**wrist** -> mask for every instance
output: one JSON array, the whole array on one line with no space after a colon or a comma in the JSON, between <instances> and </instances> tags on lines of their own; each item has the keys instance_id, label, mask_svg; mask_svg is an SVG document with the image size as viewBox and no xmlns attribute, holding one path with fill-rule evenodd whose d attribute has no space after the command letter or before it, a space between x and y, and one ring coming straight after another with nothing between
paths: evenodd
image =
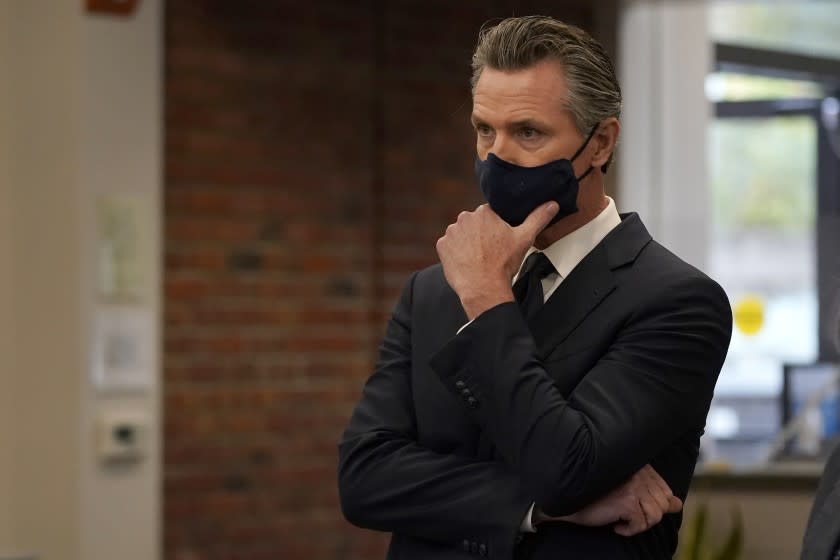
<instances>
[{"instance_id":1,"label":"wrist","mask_svg":"<svg viewBox=\"0 0 840 560\"><path fill-rule=\"evenodd\" d=\"M531 516L531 523L533 527L535 527L546 520L547 518L540 508L534 506Z\"/></svg>"},{"instance_id":2,"label":"wrist","mask_svg":"<svg viewBox=\"0 0 840 560\"><path fill-rule=\"evenodd\" d=\"M505 288L499 288L487 291L465 294L461 299L461 303L466 313L468 320L472 321L477 317L486 311L500 304L514 301L514 297L509 286Z\"/></svg>"},{"instance_id":3,"label":"wrist","mask_svg":"<svg viewBox=\"0 0 840 560\"><path fill-rule=\"evenodd\" d=\"M546 514L539 508L535 507L532 514L532 525L536 527L539 524L545 522L562 521L572 523L576 523L578 519L578 514L576 513L557 517L553 517Z\"/></svg>"},{"instance_id":4,"label":"wrist","mask_svg":"<svg viewBox=\"0 0 840 560\"><path fill-rule=\"evenodd\" d=\"M578 517L577 513L567 515L556 518L555 519L555 520L560 521L571 523L577 523L578 521Z\"/></svg>"}]
</instances>

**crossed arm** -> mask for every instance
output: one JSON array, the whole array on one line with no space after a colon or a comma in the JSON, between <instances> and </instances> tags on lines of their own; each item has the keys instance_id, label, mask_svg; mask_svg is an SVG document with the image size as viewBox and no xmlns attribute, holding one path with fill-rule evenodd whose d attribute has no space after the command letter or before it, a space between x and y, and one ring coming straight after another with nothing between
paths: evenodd
<instances>
[{"instance_id":1,"label":"crossed arm","mask_svg":"<svg viewBox=\"0 0 840 560\"><path fill-rule=\"evenodd\" d=\"M410 378L411 364L411 323L412 293L416 274L407 285L388 325L375 372L368 380L339 446L339 489L343 512L350 522L362 527L405 534L443 543L458 543L466 535L471 535L502 549L511 549L521 522L533 500L524 490L517 473L502 462L482 461L433 451L418 444Z\"/></svg>"},{"instance_id":2,"label":"crossed arm","mask_svg":"<svg viewBox=\"0 0 840 560\"><path fill-rule=\"evenodd\" d=\"M475 418L503 456L504 462L483 462L430 450L419 445L411 387L411 322L415 275L408 283L388 325L377 368L368 381L339 447L339 488L344 515L356 525L452 543L468 534L509 551L528 508L537 501L536 520L566 515L569 521L591 524L621 520L604 514L603 504L622 504L628 490L659 488L667 499L649 508L666 512L668 493L646 465L708 405L732 327L720 319L730 315L725 298L714 284L695 277L658 294L661 304L645 305L604 357L567 398L559 392L536 357L534 342L510 294L510 280L524 252L550 216L537 210L524 226L510 229L486 208L463 214L437 244L446 277L474 324L453 339L431 362L446 386L468 383L485 404L474 412ZM642 530L659 520L655 513L641 525Z\"/></svg>"},{"instance_id":3,"label":"crossed arm","mask_svg":"<svg viewBox=\"0 0 840 560\"><path fill-rule=\"evenodd\" d=\"M660 418L678 418L689 411L677 411L687 392L712 390L702 371L666 376L656 374L670 367L685 367L671 362L677 354L700 354L710 351L707 333L683 334L666 320L691 320L717 329L718 322L692 316L708 306L687 305L689 315L651 311L585 379L569 401L560 395L539 363L533 359L533 350L509 352L511 345L528 349L533 344L514 304L505 304L482 315L435 358L434 364L445 383L467 370L485 372L481 378L470 379L486 403L476 416L506 460L478 462L464 457L438 453L418 445L411 387L411 313L414 276L402 296L389 323L376 371L369 380L340 445L339 486L344 513L351 522L368 528L401 533L441 542L457 542L465 535L475 535L504 548L511 546L524 516L535 499L546 513L537 510L536 520L569 515L566 520L593 525L615 522L615 506L640 508L638 499L628 499L628 491L657 485L657 477L644 466L657 453L670 433L663 433ZM620 528L628 534L642 530L657 522L668 502L640 510L642 521ZM651 344L644 333L656 335L654 352L639 354L639 347ZM615 396L625 394L643 394L639 402L623 402ZM499 348L498 354L487 354L486 347ZM603 497L613 506L605 514ZM613 386L617 376L625 380Z\"/></svg>"}]
</instances>

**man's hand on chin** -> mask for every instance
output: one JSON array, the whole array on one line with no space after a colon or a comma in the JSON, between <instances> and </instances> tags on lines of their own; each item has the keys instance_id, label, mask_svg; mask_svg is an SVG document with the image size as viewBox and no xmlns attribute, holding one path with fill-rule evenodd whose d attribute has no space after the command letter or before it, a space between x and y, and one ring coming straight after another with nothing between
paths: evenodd
<instances>
[{"instance_id":1,"label":"man's hand on chin","mask_svg":"<svg viewBox=\"0 0 840 560\"><path fill-rule=\"evenodd\" d=\"M470 321L485 311L499 304L514 300L511 288L511 280L518 270L527 250L532 246L537 235L547 226L558 210L556 202L548 202L534 210L520 226L513 227L506 223L486 204L478 207L474 212L461 212L456 222L448 226L444 236L437 241L437 250L447 281L459 297Z\"/></svg>"},{"instance_id":2,"label":"man's hand on chin","mask_svg":"<svg viewBox=\"0 0 840 560\"><path fill-rule=\"evenodd\" d=\"M602 498L571 515L562 517L549 517L537 508L534 509L534 523L557 521L563 521L586 526L604 526L613 524L615 533L628 537L644 532L660 522L665 513L678 513L682 508L682 501L671 493L671 489L650 465L646 465L626 482Z\"/></svg>"}]
</instances>

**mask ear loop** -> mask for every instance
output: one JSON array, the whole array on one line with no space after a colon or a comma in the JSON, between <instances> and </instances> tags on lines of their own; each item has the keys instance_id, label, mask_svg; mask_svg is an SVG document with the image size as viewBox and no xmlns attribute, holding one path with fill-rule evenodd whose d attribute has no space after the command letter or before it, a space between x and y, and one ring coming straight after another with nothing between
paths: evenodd
<instances>
[{"instance_id":1,"label":"mask ear loop","mask_svg":"<svg viewBox=\"0 0 840 560\"><path fill-rule=\"evenodd\" d=\"M594 135L598 128L601 123L596 123L590 132L585 141L575 153L570 160L570 162L574 162L577 158L587 146L591 139ZM588 170L575 180L579 182L592 172L594 167L590 166ZM606 171L607 163L602 167L602 171Z\"/></svg>"},{"instance_id":2,"label":"mask ear loop","mask_svg":"<svg viewBox=\"0 0 840 560\"><path fill-rule=\"evenodd\" d=\"M587 146L591 139L594 135L598 128L600 123L596 123L591 130L584 142L575 153L570 160L572 163L578 157Z\"/></svg>"},{"instance_id":3,"label":"mask ear loop","mask_svg":"<svg viewBox=\"0 0 840 560\"><path fill-rule=\"evenodd\" d=\"M579 182L581 181L592 172L595 168L596 167L591 167L579 177L578 177L575 179Z\"/></svg>"}]
</instances>

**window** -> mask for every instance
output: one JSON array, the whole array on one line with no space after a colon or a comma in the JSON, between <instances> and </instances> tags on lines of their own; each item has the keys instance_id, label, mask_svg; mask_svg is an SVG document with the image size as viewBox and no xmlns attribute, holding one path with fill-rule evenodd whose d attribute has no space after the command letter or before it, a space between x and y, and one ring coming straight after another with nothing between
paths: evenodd
<instances>
[{"instance_id":1,"label":"window","mask_svg":"<svg viewBox=\"0 0 840 560\"><path fill-rule=\"evenodd\" d=\"M716 108L708 129L709 186L711 197L707 270L724 287L738 315L739 305L749 306L764 317L757 332L736 328L709 417L706 456L738 466L754 465L763 461L781 426L783 373L787 364L807 364L835 355L825 331L835 319L829 301L834 290L826 282L839 272L835 256L838 235L836 182L839 152L834 145L836 129L830 114L836 107L837 77L825 75L825 60L814 61L800 57L794 60L751 48L757 46L781 51L840 56L840 4L817 3L782 6L768 3L716 2L709 9L709 30L714 40L730 43L717 49L716 71L706 78L706 95Z\"/></svg>"},{"instance_id":2,"label":"window","mask_svg":"<svg viewBox=\"0 0 840 560\"><path fill-rule=\"evenodd\" d=\"M715 1L710 4L708 21L711 37L717 42L834 58L840 58L840 4L834 0L813 0L806 2L760 2L754 1Z\"/></svg>"}]
</instances>

